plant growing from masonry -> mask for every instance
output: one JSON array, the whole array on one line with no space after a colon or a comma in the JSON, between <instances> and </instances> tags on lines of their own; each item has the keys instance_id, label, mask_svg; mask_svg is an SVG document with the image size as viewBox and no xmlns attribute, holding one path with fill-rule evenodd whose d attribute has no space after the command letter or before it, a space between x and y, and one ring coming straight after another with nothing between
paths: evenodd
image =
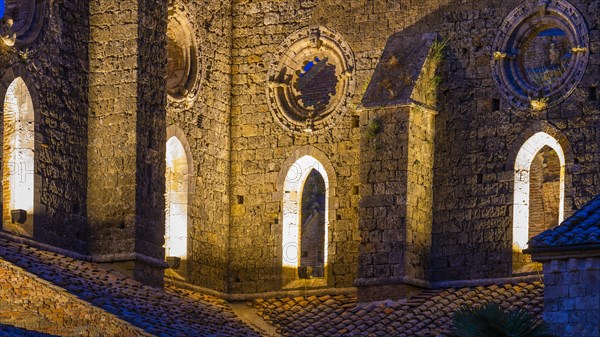
<instances>
[{"instance_id":1,"label":"plant growing from masonry","mask_svg":"<svg viewBox=\"0 0 600 337\"><path fill-rule=\"evenodd\" d=\"M547 97L541 97L543 98L535 99L531 99L531 108L535 111L540 111L546 108L548 104L549 100L549 98Z\"/></svg>"},{"instance_id":2,"label":"plant growing from masonry","mask_svg":"<svg viewBox=\"0 0 600 337\"><path fill-rule=\"evenodd\" d=\"M537 319L527 311L522 309L518 309L507 313L495 303L489 303L481 307L476 308L464 306L460 308L454 313L452 329L446 335L449 337L556 337L550 333L548 325L544 321Z\"/></svg>"},{"instance_id":3,"label":"plant growing from masonry","mask_svg":"<svg viewBox=\"0 0 600 337\"><path fill-rule=\"evenodd\" d=\"M438 67L441 63L444 57L444 51L448 45L451 37L447 37L441 40L437 39L432 43L428 62L425 66L425 73L427 77L424 90L425 96L425 103L429 105L434 106L437 100L437 92L439 84L442 82L442 77L436 73Z\"/></svg>"},{"instance_id":4,"label":"plant growing from masonry","mask_svg":"<svg viewBox=\"0 0 600 337\"><path fill-rule=\"evenodd\" d=\"M372 139L376 137L381 131L381 125L378 119L372 119L368 124L366 129L365 132L365 137L368 139Z\"/></svg>"}]
</instances>

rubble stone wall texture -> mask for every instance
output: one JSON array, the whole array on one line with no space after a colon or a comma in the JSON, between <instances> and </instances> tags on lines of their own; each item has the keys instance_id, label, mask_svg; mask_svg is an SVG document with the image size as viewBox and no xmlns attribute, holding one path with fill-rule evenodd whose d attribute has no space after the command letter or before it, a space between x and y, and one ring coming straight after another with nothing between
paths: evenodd
<instances>
[{"instance_id":1,"label":"rubble stone wall texture","mask_svg":"<svg viewBox=\"0 0 600 337\"><path fill-rule=\"evenodd\" d=\"M393 34L436 32L449 40L439 72L441 79L436 119L433 191L432 280L447 280L510 276L511 267L513 174L514 163L506 163L521 135L542 125L550 125L564 135L573 148L574 162L567 163L567 174L572 176L572 188L566 198L566 214L600 191L593 183L599 177L594 165L600 154L596 140L600 112L596 97L589 97L590 90L598 76L597 1L570 1L583 13L592 37L589 63L583 80L567 100L555 107L541 112L523 111L512 108L500 96L491 74L492 46L502 20L518 5L518 1L497 1L457 3L449 1L400 2L326 1L264 1L235 3L233 10L232 109L231 114L232 164L231 196L244 196L245 204L232 206L230 281L232 293L272 290L277 285L277 254L282 244L272 239L282 224L275 223L281 204L272 201L273 185L281 164L295 148L308 144L315 146L329 157L338 175L337 218L331 219L330 250L336 286L349 286L357 270L358 224L354 198L349 191L359 182L356 170L352 170L358 163L360 130L352 127L352 117L361 114L352 107L334 128L319 134L294 136L278 126L269 114L265 95L266 67L271 61L271 54L288 35L300 28L308 26L324 26L337 32L348 42L356 58L356 90L351 98L354 104L360 102L388 38ZM380 181L407 180L397 176L385 176L389 170L383 167L370 169L369 174L380 177ZM381 152L398 151L398 142L390 143ZM374 221L372 235L384 237ZM494 111L498 99L500 108ZM369 122L363 118L361 125ZM389 257L381 257L390 263Z\"/></svg>"},{"instance_id":2,"label":"rubble stone wall texture","mask_svg":"<svg viewBox=\"0 0 600 337\"><path fill-rule=\"evenodd\" d=\"M554 260L544 263L544 320L550 324L552 330L556 335L568 337L583 336L600 336L600 325L597 318L600 313L600 291L598 284L600 277L600 259L596 258L559 260Z\"/></svg>"},{"instance_id":3,"label":"rubble stone wall texture","mask_svg":"<svg viewBox=\"0 0 600 337\"><path fill-rule=\"evenodd\" d=\"M407 184L406 203L407 213L406 262L406 275L421 280L429 280L429 261L432 241L433 201L433 184L435 137L435 118L437 113L421 107L412 107L410 110L408 152L407 161Z\"/></svg>"},{"instance_id":4,"label":"rubble stone wall texture","mask_svg":"<svg viewBox=\"0 0 600 337\"><path fill-rule=\"evenodd\" d=\"M138 253L161 260L165 257L161 248L164 241L164 172L164 146L166 129L165 122L166 89L164 76L166 55L166 4L147 3L143 1L130 0L126 1L103 1L90 3L90 89L89 96L90 104L88 141L88 220L91 228L90 249L91 254ZM144 279L151 283L162 283L162 271L134 265L134 273L138 279Z\"/></svg>"},{"instance_id":5,"label":"rubble stone wall texture","mask_svg":"<svg viewBox=\"0 0 600 337\"><path fill-rule=\"evenodd\" d=\"M375 109L370 111L362 118L371 122L363 122L365 132L369 127L369 123L377 123L381 128L379 132L374 135L365 136L361 139L360 190L361 199L359 213L361 225L360 229L361 245L358 277L366 279L383 279L400 278L407 275L406 265L407 245L407 209L406 200L408 176L407 163L410 158L408 149L411 107L398 107L385 109Z\"/></svg>"},{"instance_id":6,"label":"rubble stone wall texture","mask_svg":"<svg viewBox=\"0 0 600 337\"><path fill-rule=\"evenodd\" d=\"M136 188L136 121L139 112L137 108L138 101L137 88L139 62L138 57L138 2L133 0L125 1L104 0L90 3L90 89L89 98L90 102L88 142L88 219L91 229L91 253L98 254L133 252L135 244Z\"/></svg>"},{"instance_id":7,"label":"rubble stone wall texture","mask_svg":"<svg viewBox=\"0 0 600 337\"><path fill-rule=\"evenodd\" d=\"M87 254L138 252L161 260L164 223L164 148L166 127L173 125L183 131L190 147L193 166L188 231L189 281L228 293L252 293L279 289L281 269L281 201L274 198L283 164L297 149L310 145L326 156L336 174L336 187L331 199L328 239L328 286L347 287L364 275L406 275L393 268L405 268L408 260L413 275L435 281L509 276L511 271L512 218L514 157L526 135L543 130L559 136L567 154L565 216L600 192L599 150L600 102L596 88L600 70L598 0L570 0L583 15L591 36L589 63L582 80L571 96L555 107L536 112L513 109L502 97L491 76L492 45L502 21L520 2L516 0L462 1L438 0L414 1L373 1L355 0L175 1L187 14L198 48L198 93L187 101L165 100L166 1L103 0L88 2L46 1L49 11L41 34L24 55L7 48L0 50L1 96L12 79L22 73L40 116L36 134L36 162L40 188L34 239ZM296 30L317 25L337 32L354 54L353 84L348 109L332 128L312 133L289 133L273 120L267 101L267 69L281 43ZM434 135L426 128L411 129L408 110L358 109L390 37L433 32L449 40L440 67ZM422 258L427 252L408 255L401 242L418 241L421 250L429 247L428 228L419 226L432 220L431 267ZM365 142L365 132L373 116L381 116L388 125L380 136ZM400 160L418 162L431 169L427 152L433 150L433 181L427 172L398 167ZM416 188L410 211L402 207L408 186L433 186L433 192ZM408 216L415 223L410 241L405 230ZM372 256L359 261L359 249L369 249ZM433 121L419 121L412 115L414 125L433 125ZM407 148L409 134L417 140L415 148ZM360 197L372 207L358 209ZM371 195L385 195L382 200L369 200ZM359 218L365 222L359 231Z\"/></svg>"},{"instance_id":8,"label":"rubble stone wall texture","mask_svg":"<svg viewBox=\"0 0 600 337\"><path fill-rule=\"evenodd\" d=\"M86 166L87 140L88 86L86 70L88 66L88 44L89 37L88 2L68 1L48 1L40 2L46 9L46 17L42 18L43 26L38 38L28 45L9 48L3 46L0 50L0 78L4 78L0 90L0 109L3 109L6 86L17 77L23 78L32 96L37 122L35 129L35 175L28 172L27 179L36 179L35 185L40 187L36 195L34 236L36 240L82 252L87 249L86 200L87 170Z\"/></svg>"},{"instance_id":9,"label":"rubble stone wall texture","mask_svg":"<svg viewBox=\"0 0 600 337\"><path fill-rule=\"evenodd\" d=\"M432 272L433 280L503 277L510 275L510 256L512 232L513 174L514 162L508 162L512 152L517 151L524 141L521 135L544 130L543 125L566 138L566 143L560 143L566 153L568 144L572 149L572 159L567 155L566 175L565 216L569 215L598 193L598 172L595 164L600 156L600 149L597 141L600 116L598 97L590 97L590 87L594 87L598 77L599 54L597 1L570 1L583 15L592 36L589 63L582 81L570 97L556 107L539 112L522 111L511 108L500 96L491 78L490 67L491 46L497 30L503 19L515 7L516 1L451 6L442 14L443 22L438 25L441 35L450 39L441 73L442 79L439 97L439 115L437 119L434 190L434 214ZM491 99L500 99L500 110L492 111Z\"/></svg>"},{"instance_id":10,"label":"rubble stone wall texture","mask_svg":"<svg viewBox=\"0 0 600 337\"><path fill-rule=\"evenodd\" d=\"M236 2L233 16L232 101L231 122L232 150L231 157L231 194L244 197L244 205L233 205L231 223L231 256L229 280L231 292L252 292L278 289L281 261L275 257L281 256L282 244L277 235L285 224L278 222L282 202L273 199L273 194L278 188L275 184L285 161L297 149L309 144L324 153L331 163L337 176L337 184L333 203L335 208L330 210L330 217L328 237L328 269L332 272L327 283L337 287L351 286L357 272L357 262L359 241L357 209L359 196L356 192L358 183L358 161L360 130L352 118L359 114L351 107L333 128L313 133L293 134L285 130L275 122L269 110L266 93L268 65L273 61L272 56L289 35L301 28L312 26L323 26L340 34L345 41L351 45L356 59L362 62L356 65L356 76L363 80L357 84L366 86L369 70L377 55L362 59L359 41L364 37L354 15L346 16L356 3L337 1L263 1L259 2ZM360 103L360 94L351 93L351 105ZM366 8L353 9L366 15Z\"/></svg>"},{"instance_id":11,"label":"rubble stone wall texture","mask_svg":"<svg viewBox=\"0 0 600 337\"><path fill-rule=\"evenodd\" d=\"M165 219L164 207L165 203L165 169L166 165L165 156L166 132L166 83L165 74L167 54L166 49L167 5L163 2L157 2L153 0L138 0L138 37L137 46L139 53L138 58L137 83L136 158L136 222L135 233L136 237L135 252L160 260L164 260L164 252L162 248L164 243ZM161 280L157 283L162 285L163 270L154 268L138 268L136 279L141 280Z\"/></svg>"},{"instance_id":12,"label":"rubble stone wall texture","mask_svg":"<svg viewBox=\"0 0 600 337\"><path fill-rule=\"evenodd\" d=\"M184 9L197 45L199 61L199 74L196 95L190 99L175 101L169 98L167 112L167 127L172 125L182 130L190 146L193 168L190 181L191 191L188 213L188 238L189 280L193 283L221 291L227 291L227 273L229 238L229 171L229 116L231 100L230 90L231 80L230 70L231 44L231 3L227 1L182 1L174 1L175 7Z\"/></svg>"},{"instance_id":13,"label":"rubble stone wall texture","mask_svg":"<svg viewBox=\"0 0 600 337\"><path fill-rule=\"evenodd\" d=\"M73 295L5 261L0 259L0 316L0 321L4 325L9 325L24 329L52 335L85 336L147 336L147 334L110 314L78 299Z\"/></svg>"}]
</instances>

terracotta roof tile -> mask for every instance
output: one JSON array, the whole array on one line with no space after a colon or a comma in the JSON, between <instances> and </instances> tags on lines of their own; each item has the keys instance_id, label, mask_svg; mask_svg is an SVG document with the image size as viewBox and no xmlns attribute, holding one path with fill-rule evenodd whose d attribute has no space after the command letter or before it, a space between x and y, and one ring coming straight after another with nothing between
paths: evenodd
<instances>
[{"instance_id":1,"label":"terracotta roof tile","mask_svg":"<svg viewBox=\"0 0 600 337\"><path fill-rule=\"evenodd\" d=\"M547 248L563 246L574 246L588 244L600 244L600 194L585 205L572 216L565 220L557 227L545 231L530 240L529 245L530 248Z\"/></svg>"},{"instance_id":2,"label":"terracotta roof tile","mask_svg":"<svg viewBox=\"0 0 600 337\"><path fill-rule=\"evenodd\" d=\"M92 263L74 260L70 258L0 239L0 257L40 277L61 287L83 299L154 335L161 336L206 336L210 335L227 336L260 336L238 318L224 300L172 287L165 290L145 286L136 281L119 274L105 270Z\"/></svg>"},{"instance_id":3,"label":"terracotta roof tile","mask_svg":"<svg viewBox=\"0 0 600 337\"><path fill-rule=\"evenodd\" d=\"M412 301L410 306L403 301L394 302L390 301L373 303L357 303L355 296L320 297L316 300L321 302L317 312L301 306L302 299L256 300L252 304L266 321L277 327L277 331L284 336L424 336L438 336L449 328L454 310L465 304L474 305L482 305L488 302L498 302L505 309L513 309L519 307L526 307L537 315L541 315L543 308L543 286L539 281L534 283L506 284L501 286L473 287L440 290L427 294L427 298L420 298L418 303ZM290 309L279 311L284 306ZM293 312L293 319L288 319Z\"/></svg>"}]
</instances>

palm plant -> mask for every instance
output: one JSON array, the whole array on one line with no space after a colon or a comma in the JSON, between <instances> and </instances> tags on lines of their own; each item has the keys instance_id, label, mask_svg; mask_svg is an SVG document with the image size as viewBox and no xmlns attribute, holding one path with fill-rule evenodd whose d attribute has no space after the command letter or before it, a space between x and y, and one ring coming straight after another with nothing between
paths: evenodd
<instances>
[{"instance_id":1,"label":"palm plant","mask_svg":"<svg viewBox=\"0 0 600 337\"><path fill-rule=\"evenodd\" d=\"M556 337L550 333L548 325L543 321L537 319L525 310L520 309L506 313L504 310L494 303L488 303L487 305L477 308L472 308L464 306L459 309L454 313L453 322L453 326L450 332L446 336L453 337Z\"/></svg>"}]
</instances>

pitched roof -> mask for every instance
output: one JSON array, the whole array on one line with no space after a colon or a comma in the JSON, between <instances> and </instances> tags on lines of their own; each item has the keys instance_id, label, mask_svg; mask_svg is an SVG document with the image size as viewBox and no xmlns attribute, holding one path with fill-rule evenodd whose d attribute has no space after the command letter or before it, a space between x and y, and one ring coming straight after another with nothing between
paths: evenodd
<instances>
[{"instance_id":1,"label":"pitched roof","mask_svg":"<svg viewBox=\"0 0 600 337\"><path fill-rule=\"evenodd\" d=\"M421 295L407 301L391 301L368 303L357 303L357 297L352 295L298 297L292 298L276 298L264 300L256 300L251 304L258 310L258 314L270 324L274 326L279 333L285 336L366 336L403 336L407 337L428 336L438 336L449 329L454 311L464 305L482 305L489 302L495 302L505 309L523 308L539 316L543 310L543 286L540 282L472 287L453 289L430 290Z\"/></svg>"},{"instance_id":2,"label":"pitched roof","mask_svg":"<svg viewBox=\"0 0 600 337\"><path fill-rule=\"evenodd\" d=\"M121 274L106 270L93 263L77 260L57 254L33 248L22 244L0 239L0 259L10 262L47 281L62 288L88 302L151 334L159 336L258 336L260 335L238 318L224 300L201 294L192 294L188 291L175 288L162 289L146 286Z\"/></svg>"},{"instance_id":3,"label":"pitched roof","mask_svg":"<svg viewBox=\"0 0 600 337\"><path fill-rule=\"evenodd\" d=\"M534 249L537 248L550 248L568 246L589 245L600 244L600 194L585 205L572 216L565 220L557 227L547 230L536 236L529 241L529 247Z\"/></svg>"}]
</instances>

